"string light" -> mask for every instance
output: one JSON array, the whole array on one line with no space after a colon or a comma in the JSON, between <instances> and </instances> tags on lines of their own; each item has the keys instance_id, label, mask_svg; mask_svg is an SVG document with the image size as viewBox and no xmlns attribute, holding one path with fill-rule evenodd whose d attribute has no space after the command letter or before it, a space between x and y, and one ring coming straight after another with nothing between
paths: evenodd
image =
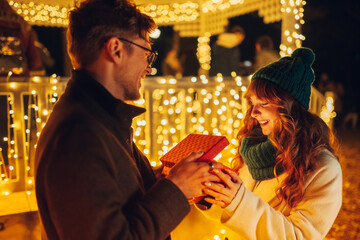
<instances>
[{"instance_id":1,"label":"string light","mask_svg":"<svg viewBox=\"0 0 360 240\"><path fill-rule=\"evenodd\" d=\"M139 5L139 9L154 18L157 24L166 24L178 22L186 22L195 21L199 16L199 3L190 2L180 3L162 4L154 5L156 4Z\"/></svg>"},{"instance_id":2,"label":"string light","mask_svg":"<svg viewBox=\"0 0 360 240\"><path fill-rule=\"evenodd\" d=\"M236 81L239 81L239 77L223 79L215 81L211 81L204 75L202 75L199 82L197 77L188 78L173 82L171 78L155 77L150 81L159 83L149 89L143 89L145 95L152 96L151 103L147 102L152 106L151 118L153 123L159 123L156 129L152 132L151 137L148 132L150 127L140 123L142 118L149 118L149 116L141 115L136 119L135 124L139 128L134 137L135 142L143 141L139 147L141 150L148 149L152 150L144 152L151 160L153 167L162 164L158 159L184 138L189 133L224 135L231 139L235 139L237 130L233 128L236 123L237 115L231 114L235 109L237 114L241 110L240 99L235 99L241 91L240 87L236 85ZM221 153L228 165L228 159L233 157L233 153L229 151ZM156 144L151 144L151 139L156 139ZM244 82L248 82L248 78L244 78ZM233 144L229 149L236 148Z\"/></svg>"},{"instance_id":3,"label":"string light","mask_svg":"<svg viewBox=\"0 0 360 240\"><path fill-rule=\"evenodd\" d=\"M302 47L302 42L306 39L301 33L301 27L305 22L303 19L303 13L304 11L303 6L307 3L304 1L281 0L281 12L283 13L283 17L282 21L290 24L283 24L283 30L282 42L280 46L280 53L281 57L289 55L297 48Z\"/></svg>"},{"instance_id":4,"label":"string light","mask_svg":"<svg viewBox=\"0 0 360 240\"><path fill-rule=\"evenodd\" d=\"M211 50L209 43L211 34L208 32L204 34L204 36L199 37L198 40L197 55L200 65L201 68L207 71L210 70L211 52L210 54Z\"/></svg>"},{"instance_id":5,"label":"string light","mask_svg":"<svg viewBox=\"0 0 360 240\"><path fill-rule=\"evenodd\" d=\"M330 95L326 96L326 102L325 106L322 106L320 114L320 116L325 122L326 123L331 126L331 123L332 119L336 117L336 113L334 110L334 99L332 95L328 96Z\"/></svg>"},{"instance_id":6,"label":"string light","mask_svg":"<svg viewBox=\"0 0 360 240\"><path fill-rule=\"evenodd\" d=\"M14 1L9 1L10 6L12 6L18 14L22 15L24 19L32 24L48 26L66 27L69 23L68 17L68 13L71 6L54 5L48 4L36 4L33 2L26 3L22 3Z\"/></svg>"},{"instance_id":7,"label":"string light","mask_svg":"<svg viewBox=\"0 0 360 240\"><path fill-rule=\"evenodd\" d=\"M281 20L284 22L292 21L287 19L293 18L295 21L294 25L290 27L293 34L282 40L280 47L280 55L284 56L292 53L293 49L301 46L302 42L305 38L301 33L301 25L305 23L303 19L303 7L306 3L305 1L281 0L270 0L265 3L261 1L256 2L252 1L236 0L209 0L204 1L200 4L195 1L189 1L180 3L158 4L142 4L138 6L141 11L151 16L158 25L173 25L175 31L178 31L181 37L198 37L197 56L200 64L200 68L206 72L210 69L211 55L211 49L209 45L210 40L210 36L223 32L224 28L228 23L229 18L248 13L258 9L259 17L263 18L265 24ZM68 12L72 6L55 5L47 4L36 4L33 2L26 3L10 1L10 5L21 15L32 24L37 25L55 26L66 27L68 24ZM155 38L158 38L160 34L159 28L150 35ZM289 29L283 29L283 31L289 31Z\"/></svg>"},{"instance_id":8,"label":"string light","mask_svg":"<svg viewBox=\"0 0 360 240\"><path fill-rule=\"evenodd\" d=\"M2 139L7 147L6 151L0 148L0 171L1 175L0 180L1 183L12 183L21 179L25 179L25 190L30 191L34 188L33 180L34 176L33 162L34 154L36 147L36 143L47 118L48 114L64 89L66 82L58 83L59 76L53 75L47 78L37 77L30 78L30 83L26 85L22 83L12 82L4 83L0 85L2 90L7 95L1 94L6 97L7 101L8 118L7 122L8 126L5 137ZM24 150L23 155L25 162L25 176L19 176L21 165L18 160L19 156L19 148ZM14 96L21 96L22 100L15 100L19 103L22 102L22 106L17 108L14 104ZM23 132L23 143L21 144L17 138L15 132ZM48 96L48 102L43 102L39 105L39 95ZM3 196L5 192L8 196L12 191L3 191ZM52 84L58 84L55 88ZM12 89L10 92L4 89ZM40 116L40 112L44 113ZM7 155L3 154L7 151ZM29 90L29 88L35 88Z\"/></svg>"}]
</instances>

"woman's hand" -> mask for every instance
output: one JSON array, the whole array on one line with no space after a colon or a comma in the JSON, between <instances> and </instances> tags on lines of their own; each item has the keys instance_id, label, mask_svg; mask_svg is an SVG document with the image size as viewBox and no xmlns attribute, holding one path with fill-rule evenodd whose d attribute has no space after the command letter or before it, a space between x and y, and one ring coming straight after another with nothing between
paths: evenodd
<instances>
[{"instance_id":1,"label":"woman's hand","mask_svg":"<svg viewBox=\"0 0 360 240\"><path fill-rule=\"evenodd\" d=\"M227 169L219 170L214 168L213 172L223 181L221 182L205 182L204 184L206 187L203 192L215 198L206 197L205 200L210 203L215 204L223 208L227 207L232 201L237 193L239 189L242 184L242 181L238 175L234 171Z\"/></svg>"},{"instance_id":2,"label":"woman's hand","mask_svg":"<svg viewBox=\"0 0 360 240\"><path fill-rule=\"evenodd\" d=\"M219 170L223 168L223 164L218 162L214 162L211 164L205 161L197 161L203 154L203 152L194 152L187 157L181 160L173 167L171 169L168 176L166 178L172 181L183 192L187 199L191 199L205 195L204 194L203 190L207 186L203 184L206 182L217 182L222 181L218 176L212 173L215 170Z\"/></svg>"}]
</instances>

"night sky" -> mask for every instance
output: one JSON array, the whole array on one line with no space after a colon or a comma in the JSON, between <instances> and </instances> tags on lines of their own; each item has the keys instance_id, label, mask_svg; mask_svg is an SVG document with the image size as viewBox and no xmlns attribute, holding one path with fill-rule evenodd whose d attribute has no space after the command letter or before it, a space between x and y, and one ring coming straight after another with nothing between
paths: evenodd
<instances>
[{"instance_id":1,"label":"night sky","mask_svg":"<svg viewBox=\"0 0 360 240\"><path fill-rule=\"evenodd\" d=\"M316 84L321 73L328 73L331 79L337 82L341 82L345 88L345 95L343 101L344 110L347 111L351 106L356 105L359 112L360 108L360 17L360 1L350 0L310 0L304 8L304 17L305 23L303 27L303 33L307 39L303 42L303 46L312 48L317 56L313 66L316 74Z\"/></svg>"}]
</instances>

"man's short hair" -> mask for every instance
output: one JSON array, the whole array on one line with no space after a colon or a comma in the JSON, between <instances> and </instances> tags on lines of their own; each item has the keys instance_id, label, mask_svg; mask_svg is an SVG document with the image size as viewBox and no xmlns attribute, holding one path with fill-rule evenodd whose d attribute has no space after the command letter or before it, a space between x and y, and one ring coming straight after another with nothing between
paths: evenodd
<instances>
[{"instance_id":1,"label":"man's short hair","mask_svg":"<svg viewBox=\"0 0 360 240\"><path fill-rule=\"evenodd\" d=\"M137 9L136 4L129 0L86 0L79 3L81 4L70 11L69 20L69 25L67 33L68 50L74 69L89 65L98 58L101 49L104 43L111 37L120 37L130 39L138 36L148 41L147 34L153 31L156 27L156 25L151 17L141 12Z\"/></svg>"}]
</instances>

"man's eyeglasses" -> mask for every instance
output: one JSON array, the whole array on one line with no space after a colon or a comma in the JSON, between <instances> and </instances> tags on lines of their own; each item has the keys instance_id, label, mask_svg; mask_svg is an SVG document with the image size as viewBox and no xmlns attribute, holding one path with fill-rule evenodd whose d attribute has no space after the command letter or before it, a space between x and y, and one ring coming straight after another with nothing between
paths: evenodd
<instances>
[{"instance_id":1,"label":"man's eyeglasses","mask_svg":"<svg viewBox=\"0 0 360 240\"><path fill-rule=\"evenodd\" d=\"M147 57L148 67L152 67L158 55L158 52L147 48L133 42L129 40L122 38L118 38L119 40L127 42L143 49L144 50L149 51L150 53Z\"/></svg>"}]
</instances>

